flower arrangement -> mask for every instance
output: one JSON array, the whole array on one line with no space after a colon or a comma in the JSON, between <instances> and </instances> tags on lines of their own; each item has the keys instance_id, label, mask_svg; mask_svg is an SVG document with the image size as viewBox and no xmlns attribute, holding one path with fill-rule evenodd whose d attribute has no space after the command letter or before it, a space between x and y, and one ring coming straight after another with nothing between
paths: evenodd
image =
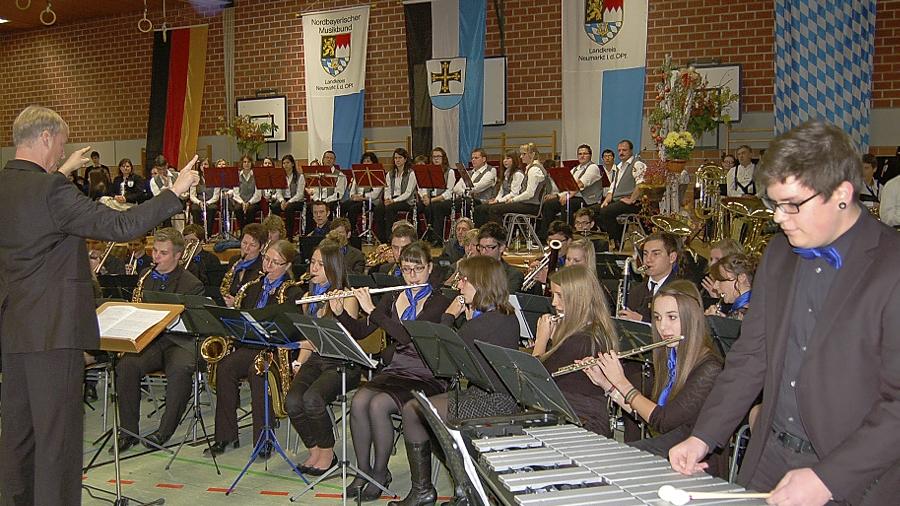
<instances>
[{"instance_id":1,"label":"flower arrangement","mask_svg":"<svg viewBox=\"0 0 900 506\"><path fill-rule=\"evenodd\" d=\"M643 184L649 186L657 187L666 185L668 173L664 163L658 160L654 160L647 163L647 167L644 173Z\"/></svg>"},{"instance_id":2,"label":"flower arrangement","mask_svg":"<svg viewBox=\"0 0 900 506\"><path fill-rule=\"evenodd\" d=\"M662 143L667 159L684 160L688 158L695 146L695 141L693 135L687 131L678 132L670 131L667 134Z\"/></svg>"},{"instance_id":3,"label":"flower arrangement","mask_svg":"<svg viewBox=\"0 0 900 506\"><path fill-rule=\"evenodd\" d=\"M266 142L266 137L277 130L277 126L271 123L265 122L255 122L249 116L243 115L237 115L230 123L226 123L224 127L217 129L217 135L226 135L231 137L235 140L242 155L246 154L254 158L258 154L262 147ZM225 121L223 117L219 117L219 121Z\"/></svg>"},{"instance_id":4,"label":"flower arrangement","mask_svg":"<svg viewBox=\"0 0 900 506\"><path fill-rule=\"evenodd\" d=\"M711 88L706 78L699 74L693 67L681 68L674 66L668 54L658 70L662 76L656 87L655 104L649 115L650 130L663 158L677 157L665 143L671 134L688 134L692 136L691 146L683 156L687 158L694 144L693 140L712 130L716 129L719 122L730 123L730 117L721 111L738 100L738 95L733 94L728 87ZM672 141L679 148L683 148L676 141Z\"/></svg>"}]
</instances>

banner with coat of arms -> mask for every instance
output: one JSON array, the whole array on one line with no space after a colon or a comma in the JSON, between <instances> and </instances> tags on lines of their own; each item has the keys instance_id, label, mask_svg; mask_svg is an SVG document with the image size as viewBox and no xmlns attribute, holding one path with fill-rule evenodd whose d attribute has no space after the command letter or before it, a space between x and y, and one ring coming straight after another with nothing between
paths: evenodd
<instances>
[{"instance_id":1,"label":"banner with coat of arms","mask_svg":"<svg viewBox=\"0 0 900 506\"><path fill-rule=\"evenodd\" d=\"M584 143L589 144L596 156L607 148L615 152L618 141L629 138L639 151L641 140L645 78L648 8L648 0L562 0L562 91L563 107L562 152L564 157L575 158L577 146Z\"/></svg>"},{"instance_id":2,"label":"banner with coat of arms","mask_svg":"<svg viewBox=\"0 0 900 506\"><path fill-rule=\"evenodd\" d=\"M359 159L361 155L369 6L365 6L304 14L302 19L308 136L308 159L321 159L324 151L333 150L337 156L337 164L342 167L348 167Z\"/></svg>"}]
</instances>

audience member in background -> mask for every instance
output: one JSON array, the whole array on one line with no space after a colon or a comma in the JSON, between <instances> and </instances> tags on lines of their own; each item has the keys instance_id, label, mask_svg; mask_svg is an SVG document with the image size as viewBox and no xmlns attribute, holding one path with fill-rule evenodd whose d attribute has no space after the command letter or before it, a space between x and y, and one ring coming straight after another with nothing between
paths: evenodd
<instances>
[{"instance_id":1,"label":"audience member in background","mask_svg":"<svg viewBox=\"0 0 900 506\"><path fill-rule=\"evenodd\" d=\"M262 198L262 191L257 188L255 177L253 171L253 161L249 155L243 155L240 161L239 186L234 188L230 192L232 199L232 209L240 227L241 228L254 221L260 208L260 202Z\"/></svg>"},{"instance_id":2,"label":"audience member in background","mask_svg":"<svg viewBox=\"0 0 900 506\"><path fill-rule=\"evenodd\" d=\"M756 166L753 162L751 157L752 151L748 145L742 145L737 149L736 153L739 164L735 167L729 169L726 180L727 186L727 195L731 197L740 197L746 195L754 195L757 193L755 183L753 179Z\"/></svg>"}]
</instances>

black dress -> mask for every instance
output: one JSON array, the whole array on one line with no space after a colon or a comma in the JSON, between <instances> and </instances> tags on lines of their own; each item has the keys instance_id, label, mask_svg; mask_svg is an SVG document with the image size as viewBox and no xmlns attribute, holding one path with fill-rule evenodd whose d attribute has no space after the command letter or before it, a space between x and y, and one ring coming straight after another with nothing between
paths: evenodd
<instances>
[{"instance_id":1,"label":"black dress","mask_svg":"<svg viewBox=\"0 0 900 506\"><path fill-rule=\"evenodd\" d=\"M593 384L586 374L578 372L564 375L555 378L556 383L581 420L585 428L598 434L611 437L607 399L602 388ZM589 334L582 332L577 332L566 339L561 347L543 361L545 367L551 373L562 367L573 364L575 360L579 360L589 356L596 356L598 352L608 351L598 347Z\"/></svg>"},{"instance_id":2,"label":"black dress","mask_svg":"<svg viewBox=\"0 0 900 506\"><path fill-rule=\"evenodd\" d=\"M391 395L396 402L399 410L407 401L412 399L412 390L421 390L427 397L446 391L447 385L445 381L435 378L418 353L396 310L397 295L390 297L383 297L368 318L353 319L345 312L336 318L349 330L354 339L361 340L379 328L383 328L391 341L383 354L388 365L360 388L373 389ZM439 293L434 292L429 295L415 320L439 323L451 300Z\"/></svg>"}]
</instances>

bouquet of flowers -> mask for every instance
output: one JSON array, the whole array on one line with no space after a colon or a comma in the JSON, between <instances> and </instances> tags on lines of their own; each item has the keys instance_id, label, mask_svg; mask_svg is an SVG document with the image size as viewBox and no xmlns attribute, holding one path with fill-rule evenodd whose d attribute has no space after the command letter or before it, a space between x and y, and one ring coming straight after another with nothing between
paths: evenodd
<instances>
[{"instance_id":1,"label":"bouquet of flowers","mask_svg":"<svg viewBox=\"0 0 900 506\"><path fill-rule=\"evenodd\" d=\"M658 160L647 161L647 168L644 173L643 184L649 186L657 187L666 185L667 179L667 170L664 163Z\"/></svg>"},{"instance_id":2,"label":"bouquet of flowers","mask_svg":"<svg viewBox=\"0 0 900 506\"><path fill-rule=\"evenodd\" d=\"M688 158L695 146L695 141L693 136L689 131L675 132L669 131L662 143L666 155L666 159L684 160Z\"/></svg>"},{"instance_id":3,"label":"bouquet of flowers","mask_svg":"<svg viewBox=\"0 0 900 506\"><path fill-rule=\"evenodd\" d=\"M242 155L246 154L254 158L259 152L266 141L266 137L277 130L277 126L267 122L258 122L252 121L250 117L245 115L237 115L230 123L226 123L224 127L217 129L217 135L226 135L231 137L235 140ZM219 117L219 121L225 121L223 117Z\"/></svg>"}]
</instances>

